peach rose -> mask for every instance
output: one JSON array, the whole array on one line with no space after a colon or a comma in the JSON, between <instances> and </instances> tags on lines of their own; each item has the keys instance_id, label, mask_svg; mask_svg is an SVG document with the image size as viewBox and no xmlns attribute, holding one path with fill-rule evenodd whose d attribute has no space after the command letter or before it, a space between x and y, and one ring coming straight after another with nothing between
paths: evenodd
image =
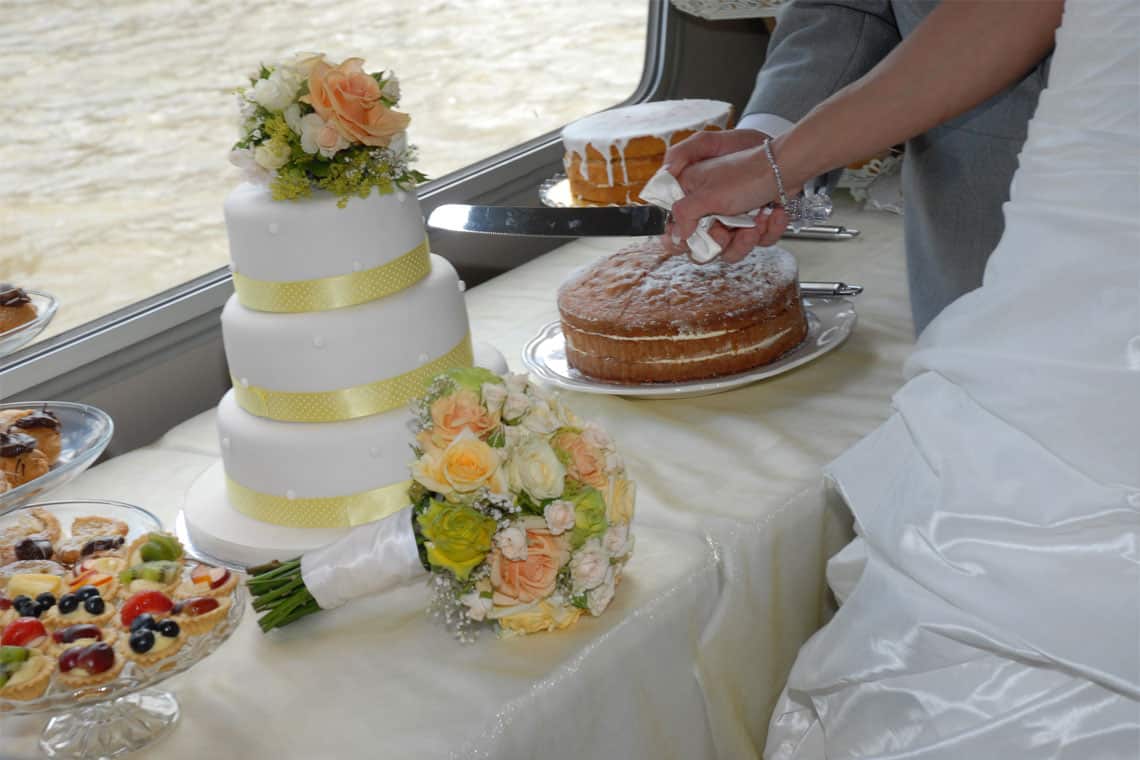
<instances>
[{"instance_id":1,"label":"peach rose","mask_svg":"<svg viewBox=\"0 0 1140 760\"><path fill-rule=\"evenodd\" d=\"M552 440L554 447L570 456L567 468L569 477L604 491L609 483L605 473L605 461L603 453L587 443L583 436L577 432L561 431Z\"/></svg>"},{"instance_id":2,"label":"peach rose","mask_svg":"<svg viewBox=\"0 0 1140 760\"><path fill-rule=\"evenodd\" d=\"M412 465L413 478L433 492L445 494L453 490L459 493L470 493L484 486L497 493L505 492L506 486L501 467L501 459L497 451L465 430L444 449L428 448L422 457Z\"/></svg>"},{"instance_id":3,"label":"peach rose","mask_svg":"<svg viewBox=\"0 0 1140 760\"><path fill-rule=\"evenodd\" d=\"M405 130L411 120L408 115L387 108L381 101L381 87L372 76L362 70L363 59L351 58L334 67L322 60L314 62L309 74L309 94L301 98L302 102L309 103L320 117L333 125L348 140L371 146L386 147L395 135Z\"/></svg>"},{"instance_id":4,"label":"peach rose","mask_svg":"<svg viewBox=\"0 0 1140 760\"><path fill-rule=\"evenodd\" d=\"M563 536L553 536L546 529L527 528L527 555L525 560L513 561L506 559L498 548L492 552L490 578L493 590L493 602L499 608L531 603L546 598L554 591L559 570L569 561L570 555L567 539Z\"/></svg>"},{"instance_id":5,"label":"peach rose","mask_svg":"<svg viewBox=\"0 0 1140 760\"><path fill-rule=\"evenodd\" d=\"M481 438L488 432L499 424L498 415L490 412L481 403L478 394L470 390L462 389L438 399L431 405L432 428L430 434L432 444L438 448L444 448L457 438L464 429L468 429L477 437Z\"/></svg>"}]
</instances>

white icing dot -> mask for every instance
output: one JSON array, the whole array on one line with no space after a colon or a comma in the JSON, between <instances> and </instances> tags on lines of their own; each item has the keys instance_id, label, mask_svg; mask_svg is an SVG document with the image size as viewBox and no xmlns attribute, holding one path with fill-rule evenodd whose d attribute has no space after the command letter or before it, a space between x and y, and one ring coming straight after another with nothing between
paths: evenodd
<instances>
[{"instance_id":1,"label":"white icing dot","mask_svg":"<svg viewBox=\"0 0 1140 760\"><path fill-rule=\"evenodd\" d=\"M221 439L221 444L223 449L230 449L231 445L231 440L227 435Z\"/></svg>"},{"instance_id":2,"label":"white icing dot","mask_svg":"<svg viewBox=\"0 0 1140 760\"><path fill-rule=\"evenodd\" d=\"M248 379L243 377L239 381L242 387L248 387L249 383Z\"/></svg>"},{"instance_id":3,"label":"white icing dot","mask_svg":"<svg viewBox=\"0 0 1140 760\"><path fill-rule=\"evenodd\" d=\"M296 499L296 492L291 489L287 490L285 495L287 499L291 501Z\"/></svg>"},{"instance_id":4,"label":"white icing dot","mask_svg":"<svg viewBox=\"0 0 1140 760\"><path fill-rule=\"evenodd\" d=\"M274 235L278 234L279 230L279 226L276 222L272 222L268 224L268 232Z\"/></svg>"},{"instance_id":5,"label":"white icing dot","mask_svg":"<svg viewBox=\"0 0 1140 760\"><path fill-rule=\"evenodd\" d=\"M325 346L325 339L321 336L315 336L312 340L312 344L314 348L321 349Z\"/></svg>"},{"instance_id":6,"label":"white icing dot","mask_svg":"<svg viewBox=\"0 0 1140 760\"><path fill-rule=\"evenodd\" d=\"M466 284L463 280L459 280L458 283L458 289L460 293L465 292L466 288Z\"/></svg>"},{"instance_id":7,"label":"white icing dot","mask_svg":"<svg viewBox=\"0 0 1140 760\"><path fill-rule=\"evenodd\" d=\"M363 267L360 261L354 260L352 264L352 268L354 272L358 272L362 270Z\"/></svg>"},{"instance_id":8,"label":"white icing dot","mask_svg":"<svg viewBox=\"0 0 1140 760\"><path fill-rule=\"evenodd\" d=\"M372 446L369 450L369 454L374 458L379 458L381 454L381 449L377 446Z\"/></svg>"},{"instance_id":9,"label":"white icing dot","mask_svg":"<svg viewBox=\"0 0 1140 760\"><path fill-rule=\"evenodd\" d=\"M430 356L426 353L422 353L417 357L417 361L421 363L425 363L430 360Z\"/></svg>"}]
</instances>

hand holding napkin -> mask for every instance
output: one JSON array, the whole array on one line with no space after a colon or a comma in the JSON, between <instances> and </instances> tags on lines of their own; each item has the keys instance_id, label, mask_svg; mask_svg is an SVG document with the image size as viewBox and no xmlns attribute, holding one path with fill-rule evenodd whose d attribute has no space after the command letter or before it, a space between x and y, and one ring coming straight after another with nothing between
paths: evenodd
<instances>
[{"instance_id":1,"label":"hand holding napkin","mask_svg":"<svg viewBox=\"0 0 1140 760\"><path fill-rule=\"evenodd\" d=\"M712 224L718 221L727 227L742 228L755 227L755 218L758 213L770 214L771 210L766 208L762 210L758 209L739 215L710 215L701 218L694 233L686 240L692 259L698 263L708 263L720 255L722 248L708 232ZM678 181L666 168L662 168L649 180L640 194L645 201L670 211L674 203L682 199L685 194Z\"/></svg>"}]
</instances>

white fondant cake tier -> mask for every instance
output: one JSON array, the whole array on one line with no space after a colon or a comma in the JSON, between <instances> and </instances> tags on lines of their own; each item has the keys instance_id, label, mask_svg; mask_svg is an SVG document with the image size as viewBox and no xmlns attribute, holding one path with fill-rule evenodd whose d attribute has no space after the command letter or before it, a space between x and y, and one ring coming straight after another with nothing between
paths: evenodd
<instances>
[{"instance_id":1,"label":"white fondant cake tier","mask_svg":"<svg viewBox=\"0 0 1140 760\"><path fill-rule=\"evenodd\" d=\"M432 254L432 274L409 288L387 297L356 306L326 311L289 314L258 312L242 306L234 295L227 303L222 315L224 344L231 375L240 384L278 391L309 392L339 390L391 378L415 369L453 349L469 333L467 314L456 271L447 260Z\"/></svg>"},{"instance_id":2,"label":"white fondant cake tier","mask_svg":"<svg viewBox=\"0 0 1140 760\"><path fill-rule=\"evenodd\" d=\"M227 501L225 473L222 463L217 462L193 483L187 494L178 528L180 537L187 538L194 549L224 563L248 567L276 560L287 560L342 538L351 528L292 528L266 523L249 517L233 509Z\"/></svg>"},{"instance_id":3,"label":"white fondant cake tier","mask_svg":"<svg viewBox=\"0 0 1140 760\"><path fill-rule=\"evenodd\" d=\"M246 183L235 188L226 199L224 208L231 260L236 271L249 278L276 282L306 280L331 277L372 269L400 257L424 241L423 211L414 192L399 191L382 195L374 191L366 198L351 197L343 209L337 206L337 196L317 190L312 197L295 201L275 201L266 187Z\"/></svg>"},{"instance_id":4,"label":"white fondant cake tier","mask_svg":"<svg viewBox=\"0 0 1140 760\"><path fill-rule=\"evenodd\" d=\"M353 420L325 423L280 422L255 416L238 407L232 390L222 398L217 414L219 440L227 474L240 485L258 492L287 498L306 499L354 495L409 479L413 436L409 428L410 414L406 407Z\"/></svg>"}]
</instances>

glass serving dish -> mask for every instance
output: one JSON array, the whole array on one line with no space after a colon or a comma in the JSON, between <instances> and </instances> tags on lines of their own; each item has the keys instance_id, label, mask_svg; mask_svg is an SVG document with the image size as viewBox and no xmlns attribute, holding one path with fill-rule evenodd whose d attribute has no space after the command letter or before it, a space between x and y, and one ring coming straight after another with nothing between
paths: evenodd
<instances>
[{"instance_id":1,"label":"glass serving dish","mask_svg":"<svg viewBox=\"0 0 1140 760\"><path fill-rule=\"evenodd\" d=\"M18 327L0 333L0 357L14 352L25 346L41 333L48 325L54 316L58 307L58 303L55 297L45 292L33 290L25 290L37 312L36 318Z\"/></svg>"},{"instance_id":2,"label":"glass serving dish","mask_svg":"<svg viewBox=\"0 0 1140 760\"><path fill-rule=\"evenodd\" d=\"M0 698L0 722L6 715L52 715L41 734L40 747L50 757L71 758L112 757L136 750L150 743L174 727L179 717L179 706L173 694L152 687L172 676L184 672L215 651L239 626L248 597L240 576L228 615L211 630L201 635L189 635L179 652L150 666L128 661L119 675L108 683L76 689L61 684L56 672L45 694L36 700L19 701ZM21 511L42 507L56 516L66 536L75 517L95 515L122 520L128 527L127 544L144 533L162 529L161 521L147 510L125 503L103 500L74 500L28 504L0 517L0 530Z\"/></svg>"},{"instance_id":3,"label":"glass serving dish","mask_svg":"<svg viewBox=\"0 0 1140 760\"><path fill-rule=\"evenodd\" d=\"M0 404L0 411L15 409L32 409L38 411L49 411L59 418L61 425L61 451L58 462L45 474L31 481L0 494L0 516L19 506L44 495L50 490L61 486L70 481L90 466L106 448L112 438L114 427L111 417L100 409L82 403L45 401L27 401Z\"/></svg>"}]
</instances>

